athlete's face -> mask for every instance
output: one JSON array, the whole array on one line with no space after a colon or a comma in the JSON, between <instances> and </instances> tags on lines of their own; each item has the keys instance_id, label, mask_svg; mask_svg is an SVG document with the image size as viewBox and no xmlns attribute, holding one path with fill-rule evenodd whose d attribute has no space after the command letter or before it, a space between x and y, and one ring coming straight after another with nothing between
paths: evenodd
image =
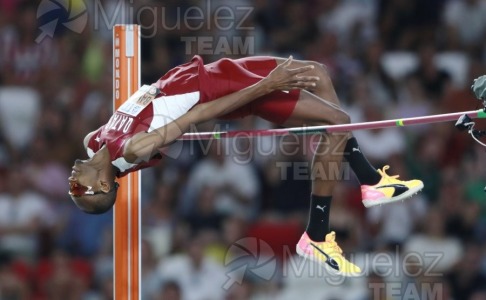
<instances>
[{"instance_id":1,"label":"athlete's face","mask_svg":"<svg viewBox=\"0 0 486 300\"><path fill-rule=\"evenodd\" d=\"M70 193L76 196L80 196L86 192L93 193L99 191L99 172L94 168L83 161L78 159L75 162L73 166L71 175L68 179L70 184Z\"/></svg>"}]
</instances>

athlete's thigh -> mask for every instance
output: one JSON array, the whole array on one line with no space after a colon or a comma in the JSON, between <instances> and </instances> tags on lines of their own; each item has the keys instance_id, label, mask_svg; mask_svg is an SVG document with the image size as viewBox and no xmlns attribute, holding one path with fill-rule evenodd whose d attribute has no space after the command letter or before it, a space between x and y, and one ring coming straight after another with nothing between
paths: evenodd
<instances>
[{"instance_id":1,"label":"athlete's thigh","mask_svg":"<svg viewBox=\"0 0 486 300\"><path fill-rule=\"evenodd\" d=\"M317 61L303 60L293 59L292 62L289 67L292 69L304 66L311 64L312 65L322 65L322 64L315 62ZM278 66L279 65L283 63L289 59L287 58L283 58L277 57L275 58L274 58ZM308 72L313 72L312 70Z\"/></svg>"},{"instance_id":2,"label":"athlete's thigh","mask_svg":"<svg viewBox=\"0 0 486 300\"><path fill-rule=\"evenodd\" d=\"M266 77L278 64L276 57L266 56L250 56L233 60L233 63L250 72L257 75L262 77Z\"/></svg>"},{"instance_id":3,"label":"athlete's thigh","mask_svg":"<svg viewBox=\"0 0 486 300\"><path fill-rule=\"evenodd\" d=\"M299 99L298 99L292 112L285 122L281 125L288 127L305 126L330 125L337 124L349 123L349 117L346 112L334 103L325 100L306 90L301 90Z\"/></svg>"},{"instance_id":4,"label":"athlete's thigh","mask_svg":"<svg viewBox=\"0 0 486 300\"><path fill-rule=\"evenodd\" d=\"M227 59L223 59L209 65L208 72L211 74L209 87L204 87L207 89L206 94L210 95L209 99L215 99L223 95L235 92L254 84L269 74L277 65L275 58L267 56L253 56L233 60ZM253 102L245 105L234 111L228 113L220 118L223 119L236 119L245 117L252 114L261 113L260 116L275 123L282 123L291 113L298 97L294 91L290 96L280 91L274 92L254 100ZM270 104L278 102L275 100L280 100L280 107ZM271 111L271 114L267 114L266 111Z\"/></svg>"},{"instance_id":5,"label":"athlete's thigh","mask_svg":"<svg viewBox=\"0 0 486 300\"><path fill-rule=\"evenodd\" d=\"M258 116L273 123L287 127L302 126L341 124L349 122L349 117L339 106L331 102L325 100L306 90L293 90L288 92L279 91L275 91L258 99L251 103L247 113Z\"/></svg>"},{"instance_id":6,"label":"athlete's thigh","mask_svg":"<svg viewBox=\"0 0 486 300\"><path fill-rule=\"evenodd\" d=\"M293 60L289 68L297 68L308 65L312 65L315 67L311 70L306 72L305 75L312 76L316 76L321 79L317 82L315 87L307 89L308 91L325 100L340 106L339 98L336 93L330 76L328 72L326 67L322 64L314 61L298 60ZM280 58L275 58L276 62L279 64L285 63L286 59Z\"/></svg>"},{"instance_id":7,"label":"athlete's thigh","mask_svg":"<svg viewBox=\"0 0 486 300\"><path fill-rule=\"evenodd\" d=\"M262 118L270 122L280 125L284 125L287 120L289 119L293 112L300 97L301 90L282 91L277 90L270 93L255 100L249 104L251 114Z\"/></svg>"},{"instance_id":8,"label":"athlete's thigh","mask_svg":"<svg viewBox=\"0 0 486 300\"><path fill-rule=\"evenodd\" d=\"M235 111L224 116L223 119L232 119L244 117L248 115L255 115L276 124L285 126L321 125L325 123L334 124L345 122L347 115L340 109L337 97L333 97L333 101L324 100L315 91L299 90L293 90L289 91L276 91L259 98ZM260 73L259 75L264 76L274 68L270 62L275 60L275 66L285 61L287 59L266 57L249 57L233 61L244 68L254 73ZM313 63L319 68L320 64L309 61L301 61L297 60L292 62L291 68L295 68ZM316 71L316 74L321 76L320 71ZM335 94L332 88L330 95Z\"/></svg>"}]
</instances>

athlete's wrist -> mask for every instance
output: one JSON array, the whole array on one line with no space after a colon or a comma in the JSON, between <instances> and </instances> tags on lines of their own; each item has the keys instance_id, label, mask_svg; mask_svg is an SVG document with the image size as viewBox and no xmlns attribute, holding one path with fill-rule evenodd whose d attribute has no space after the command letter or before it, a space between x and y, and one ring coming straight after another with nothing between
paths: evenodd
<instances>
[{"instance_id":1,"label":"athlete's wrist","mask_svg":"<svg viewBox=\"0 0 486 300\"><path fill-rule=\"evenodd\" d=\"M263 79L258 82L256 86L258 89L259 94L262 96L272 92L278 88L273 84L272 85L272 80L268 77L264 77Z\"/></svg>"}]
</instances>

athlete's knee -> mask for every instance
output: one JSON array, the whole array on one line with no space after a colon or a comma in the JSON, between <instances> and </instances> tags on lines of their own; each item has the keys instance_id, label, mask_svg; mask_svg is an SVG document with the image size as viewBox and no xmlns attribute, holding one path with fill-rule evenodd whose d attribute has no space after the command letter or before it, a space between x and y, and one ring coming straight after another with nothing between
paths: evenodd
<instances>
[{"instance_id":1,"label":"athlete's knee","mask_svg":"<svg viewBox=\"0 0 486 300\"><path fill-rule=\"evenodd\" d=\"M311 61L310 64L314 66L314 70L313 68L314 75L319 77L320 79L318 83L318 88L325 89L333 88L333 86L331 78L327 68L324 64L318 63L320 62Z\"/></svg>"},{"instance_id":2,"label":"athlete's knee","mask_svg":"<svg viewBox=\"0 0 486 300\"><path fill-rule=\"evenodd\" d=\"M345 112L341 110L337 110L337 108L335 112L333 112L333 116L331 119L332 124L330 125L349 124L351 121L351 119L349 115Z\"/></svg>"},{"instance_id":3,"label":"athlete's knee","mask_svg":"<svg viewBox=\"0 0 486 300\"><path fill-rule=\"evenodd\" d=\"M349 124L351 121L350 116L345 112L341 110L335 109L337 110L332 111L332 113L323 114L323 118L312 123L313 126L332 125Z\"/></svg>"},{"instance_id":4,"label":"athlete's knee","mask_svg":"<svg viewBox=\"0 0 486 300\"><path fill-rule=\"evenodd\" d=\"M340 123L338 124L347 124L351 123L351 117L346 112L342 111L340 111L339 117L339 121Z\"/></svg>"}]
</instances>

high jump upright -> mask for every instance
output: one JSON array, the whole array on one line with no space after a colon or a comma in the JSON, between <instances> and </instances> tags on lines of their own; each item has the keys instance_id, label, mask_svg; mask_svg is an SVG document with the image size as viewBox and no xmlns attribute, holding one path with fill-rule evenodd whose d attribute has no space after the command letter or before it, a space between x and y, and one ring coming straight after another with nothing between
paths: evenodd
<instances>
[{"instance_id":1,"label":"high jump upright","mask_svg":"<svg viewBox=\"0 0 486 300\"><path fill-rule=\"evenodd\" d=\"M120 185L116 202L114 208L113 216L114 278L114 300L141 300L141 172L137 171L118 179ZM113 32L113 109L115 110L135 92L140 88L140 25L115 25Z\"/></svg>"}]
</instances>

